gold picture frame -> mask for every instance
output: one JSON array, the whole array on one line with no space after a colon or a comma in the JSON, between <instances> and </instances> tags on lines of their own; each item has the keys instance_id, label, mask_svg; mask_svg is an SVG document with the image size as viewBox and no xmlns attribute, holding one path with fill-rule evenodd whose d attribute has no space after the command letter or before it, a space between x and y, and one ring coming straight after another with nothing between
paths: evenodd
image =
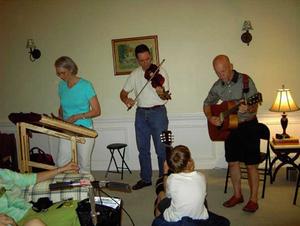
<instances>
[{"instance_id":1,"label":"gold picture frame","mask_svg":"<svg viewBox=\"0 0 300 226\"><path fill-rule=\"evenodd\" d=\"M113 63L114 65L114 73L116 76L130 74L134 69L138 67L135 55L135 49L137 45L143 44L147 45L150 51L152 59L152 63L158 65L159 63L158 40L157 35L152 35L150 36L145 36L128 38L118 39L113 39L112 42Z\"/></svg>"}]
</instances>

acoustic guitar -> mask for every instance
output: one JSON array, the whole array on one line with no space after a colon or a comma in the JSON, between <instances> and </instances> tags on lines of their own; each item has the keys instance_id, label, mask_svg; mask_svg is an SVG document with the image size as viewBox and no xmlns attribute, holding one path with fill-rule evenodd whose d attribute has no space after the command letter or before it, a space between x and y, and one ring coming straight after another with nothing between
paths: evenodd
<instances>
[{"instance_id":1,"label":"acoustic guitar","mask_svg":"<svg viewBox=\"0 0 300 226\"><path fill-rule=\"evenodd\" d=\"M172 131L168 130L165 131L164 130L160 136L161 140L161 142L165 144L166 156L167 160L169 156L169 154L170 152L173 147L172 148L172 144L174 141L174 137L172 133Z\"/></svg>"},{"instance_id":2,"label":"acoustic guitar","mask_svg":"<svg viewBox=\"0 0 300 226\"><path fill-rule=\"evenodd\" d=\"M241 104L241 102L237 103L236 101L225 101L220 104L212 105L210 107L212 116L216 116L220 118L222 124L220 126L216 126L212 124L208 121L208 130L210 138L213 141L222 141L226 140L229 135L231 130L237 128L238 126L238 120L237 113L238 109ZM262 101L262 94L258 92L252 96L246 99L245 104L249 105L253 105L257 103L261 103Z\"/></svg>"},{"instance_id":3,"label":"acoustic guitar","mask_svg":"<svg viewBox=\"0 0 300 226\"><path fill-rule=\"evenodd\" d=\"M170 157L170 154L173 147L172 146L172 145L174 138L171 131L167 130L165 132L164 130L160 136L161 140L161 142L165 144L165 145L166 156L167 162ZM157 203L159 199L159 193L161 192L165 192L164 187L164 176L162 176L158 178L156 182L155 191L157 196L154 202L154 216L156 216L155 212L156 214ZM172 173L169 169L168 175Z\"/></svg>"},{"instance_id":4,"label":"acoustic guitar","mask_svg":"<svg viewBox=\"0 0 300 226\"><path fill-rule=\"evenodd\" d=\"M170 154L172 147L173 149L172 144L174 140L174 137L171 131L167 130L168 131L163 131L161 135L160 134L161 140L161 142L165 144L165 145L166 156L167 162L170 157ZM163 176L159 178L158 179L156 182L156 192L157 196L161 191L164 191L164 186L163 181L164 183ZM170 169L168 174L172 173L171 172Z\"/></svg>"}]
</instances>

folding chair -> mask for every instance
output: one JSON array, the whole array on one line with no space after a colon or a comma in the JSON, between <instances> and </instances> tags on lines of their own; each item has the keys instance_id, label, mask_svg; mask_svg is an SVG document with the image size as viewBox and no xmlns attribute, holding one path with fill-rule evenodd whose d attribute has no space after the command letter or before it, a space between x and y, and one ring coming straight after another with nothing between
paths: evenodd
<instances>
[{"instance_id":1,"label":"folding chair","mask_svg":"<svg viewBox=\"0 0 300 226\"><path fill-rule=\"evenodd\" d=\"M260 152L260 160L259 164L260 164L264 163L264 167L258 167L259 175L259 180L263 181L262 196L260 197L264 198L265 194L265 191L267 176L270 176L270 181L272 181L272 172L270 168L271 161L270 156L270 133L269 129L266 125L262 123L258 123L258 131L260 139L261 140L265 140L266 144L266 151L264 152ZM241 179L248 179L247 173L247 169L245 165L245 164L241 163ZM225 183L224 193L227 193L228 181L230 175L229 171L229 167L228 166L227 171Z\"/></svg>"}]
</instances>

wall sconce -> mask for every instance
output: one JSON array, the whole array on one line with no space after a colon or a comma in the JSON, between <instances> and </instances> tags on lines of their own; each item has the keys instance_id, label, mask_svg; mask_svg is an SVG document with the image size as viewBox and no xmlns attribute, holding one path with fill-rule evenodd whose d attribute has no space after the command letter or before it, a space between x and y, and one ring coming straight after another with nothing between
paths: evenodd
<instances>
[{"instance_id":1,"label":"wall sconce","mask_svg":"<svg viewBox=\"0 0 300 226\"><path fill-rule=\"evenodd\" d=\"M249 30L253 30L253 28L251 24L250 20L245 20L242 28L242 31L246 31L241 35L241 38L242 42L246 43L249 47L249 43L250 43L252 39L252 35L249 32Z\"/></svg>"},{"instance_id":2,"label":"wall sconce","mask_svg":"<svg viewBox=\"0 0 300 226\"><path fill-rule=\"evenodd\" d=\"M40 50L36 48L35 43L34 45L34 41L33 39L29 39L27 40L26 49L30 49L29 53L30 55L30 59L32 62L40 58L41 54Z\"/></svg>"}]
</instances>

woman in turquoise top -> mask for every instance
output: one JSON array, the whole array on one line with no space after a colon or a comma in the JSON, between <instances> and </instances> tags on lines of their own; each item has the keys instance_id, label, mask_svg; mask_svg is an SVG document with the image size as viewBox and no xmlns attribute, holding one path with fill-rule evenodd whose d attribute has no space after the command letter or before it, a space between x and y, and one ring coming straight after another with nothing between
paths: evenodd
<instances>
[{"instance_id":1,"label":"woman in turquoise top","mask_svg":"<svg viewBox=\"0 0 300 226\"><path fill-rule=\"evenodd\" d=\"M76 64L70 57L62 56L55 61L56 74L61 80L58 87L58 92L60 99L60 104L58 112L59 118L68 122L72 123L92 129L93 127L92 118L99 116L101 113L101 108L97 96L91 83L77 75L78 71L78 68ZM91 168L90 161L95 139L91 138L86 138L85 144L77 144L78 158L80 173L90 173ZM60 139L59 152L57 162L57 166L62 166L71 160L71 142L65 139Z\"/></svg>"},{"instance_id":2,"label":"woman in turquoise top","mask_svg":"<svg viewBox=\"0 0 300 226\"><path fill-rule=\"evenodd\" d=\"M15 221L16 222L20 221L33 206L25 200L21 195L21 190L26 187L44 181L53 177L60 173L67 171L78 171L78 166L74 163L69 163L66 165L53 170L45 171L38 173L21 174L7 169L0 168L0 226L5 225L16 225Z\"/></svg>"}]
</instances>

